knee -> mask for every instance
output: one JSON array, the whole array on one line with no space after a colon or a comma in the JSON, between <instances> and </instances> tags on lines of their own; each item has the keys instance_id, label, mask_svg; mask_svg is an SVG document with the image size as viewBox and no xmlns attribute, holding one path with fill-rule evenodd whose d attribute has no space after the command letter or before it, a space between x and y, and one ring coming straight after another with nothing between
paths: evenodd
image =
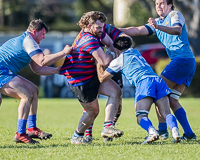
<instances>
[{"instance_id":1,"label":"knee","mask_svg":"<svg viewBox=\"0 0 200 160\"><path fill-rule=\"evenodd\" d=\"M99 113L99 109L92 109L94 110L87 111L87 112L91 118L95 119L98 115Z\"/></svg>"},{"instance_id":2,"label":"knee","mask_svg":"<svg viewBox=\"0 0 200 160\"><path fill-rule=\"evenodd\" d=\"M170 107L172 110L176 108L177 104L179 103L178 99L173 99L175 98L170 97Z\"/></svg>"},{"instance_id":3,"label":"knee","mask_svg":"<svg viewBox=\"0 0 200 160\"><path fill-rule=\"evenodd\" d=\"M37 86L34 86L32 89L32 93L35 99L36 98L39 96L39 90Z\"/></svg>"},{"instance_id":4,"label":"knee","mask_svg":"<svg viewBox=\"0 0 200 160\"><path fill-rule=\"evenodd\" d=\"M114 98L121 99L122 97L122 89L120 88L116 88L116 91L112 93L112 95Z\"/></svg>"},{"instance_id":5,"label":"knee","mask_svg":"<svg viewBox=\"0 0 200 160\"><path fill-rule=\"evenodd\" d=\"M146 110L139 110L135 112L137 118L137 122L139 126L140 124L140 122L143 117L148 117L149 112Z\"/></svg>"}]
</instances>

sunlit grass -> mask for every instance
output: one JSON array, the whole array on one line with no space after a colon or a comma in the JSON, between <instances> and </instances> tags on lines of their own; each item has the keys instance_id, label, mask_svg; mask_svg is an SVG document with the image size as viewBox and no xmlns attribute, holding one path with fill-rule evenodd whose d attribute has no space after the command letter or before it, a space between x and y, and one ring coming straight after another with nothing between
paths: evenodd
<instances>
[{"instance_id":1,"label":"sunlit grass","mask_svg":"<svg viewBox=\"0 0 200 160\"><path fill-rule=\"evenodd\" d=\"M116 139L112 142L104 143L102 138L100 136L104 119L104 112L106 101L106 99L100 99L100 113L94 124L93 135L94 139L92 145L71 145L70 140L72 135L78 124L78 122L82 114L82 108L76 99L40 99L39 104L37 120L37 126L43 130L52 133L53 137L49 140L43 141L39 140L40 144L35 145L17 144L13 141L15 130L16 132L17 116L17 109L19 102L18 100L5 98L0 108L0 159L46 159L97 159L111 160L114 159L179 159L200 159L200 141L198 140L194 142L183 142L180 144L172 144L171 133L169 139L164 141L159 140L150 145L141 145L147 133L137 125L134 110L134 99L123 99L123 109L122 114L117 124L117 128L118 128L124 131L124 136L119 139ZM199 112L200 114L200 99L188 98L182 98L181 101L187 113L188 118L193 129L197 136L200 137ZM154 108L153 105L149 115L156 129L158 124ZM180 126L180 133L183 134L183 130Z\"/></svg>"}]
</instances>

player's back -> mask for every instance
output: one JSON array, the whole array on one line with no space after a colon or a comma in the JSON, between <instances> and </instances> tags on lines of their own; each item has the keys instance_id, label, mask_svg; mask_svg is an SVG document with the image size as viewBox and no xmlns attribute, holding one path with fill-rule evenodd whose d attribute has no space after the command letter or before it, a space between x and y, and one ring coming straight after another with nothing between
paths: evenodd
<instances>
[{"instance_id":1,"label":"player's back","mask_svg":"<svg viewBox=\"0 0 200 160\"><path fill-rule=\"evenodd\" d=\"M0 48L0 64L5 67L10 69L12 72L17 73L20 69L24 67L28 64L30 63L30 57L26 52L23 47L23 42L28 33L29 32L24 32L23 34L17 37L11 39L4 43Z\"/></svg>"},{"instance_id":2,"label":"player's back","mask_svg":"<svg viewBox=\"0 0 200 160\"><path fill-rule=\"evenodd\" d=\"M128 79L130 83L136 86L139 81L148 77L155 77L157 76L153 70L150 66L142 56L138 50L135 50L131 48L122 53L123 55L123 63L122 72L127 79Z\"/></svg>"}]
</instances>

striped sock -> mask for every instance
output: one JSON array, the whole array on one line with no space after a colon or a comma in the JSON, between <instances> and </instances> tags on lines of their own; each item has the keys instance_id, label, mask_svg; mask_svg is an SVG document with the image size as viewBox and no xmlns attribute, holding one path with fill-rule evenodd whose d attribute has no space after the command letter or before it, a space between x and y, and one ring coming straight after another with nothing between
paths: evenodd
<instances>
[{"instance_id":1,"label":"striped sock","mask_svg":"<svg viewBox=\"0 0 200 160\"><path fill-rule=\"evenodd\" d=\"M85 136L92 136L92 130L94 121L85 131ZM83 114L87 113L86 112L85 108L83 111Z\"/></svg>"},{"instance_id":2,"label":"striped sock","mask_svg":"<svg viewBox=\"0 0 200 160\"><path fill-rule=\"evenodd\" d=\"M112 121L109 122L104 122L104 123L103 127L106 128L114 124L113 123Z\"/></svg>"},{"instance_id":3,"label":"striped sock","mask_svg":"<svg viewBox=\"0 0 200 160\"><path fill-rule=\"evenodd\" d=\"M92 136L92 134L93 122L85 131L85 136Z\"/></svg>"},{"instance_id":4,"label":"striped sock","mask_svg":"<svg viewBox=\"0 0 200 160\"><path fill-rule=\"evenodd\" d=\"M114 118L113 123L115 125L119 118L121 114L121 110L117 112Z\"/></svg>"}]
</instances>

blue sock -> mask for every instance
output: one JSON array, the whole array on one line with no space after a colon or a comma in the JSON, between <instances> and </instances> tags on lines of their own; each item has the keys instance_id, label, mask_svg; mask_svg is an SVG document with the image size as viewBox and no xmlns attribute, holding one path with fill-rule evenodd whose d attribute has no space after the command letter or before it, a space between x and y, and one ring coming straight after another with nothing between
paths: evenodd
<instances>
[{"instance_id":1,"label":"blue sock","mask_svg":"<svg viewBox=\"0 0 200 160\"><path fill-rule=\"evenodd\" d=\"M29 115L28 118L28 128L31 128L36 127L36 115Z\"/></svg>"},{"instance_id":2,"label":"blue sock","mask_svg":"<svg viewBox=\"0 0 200 160\"><path fill-rule=\"evenodd\" d=\"M20 135L21 134L26 132L26 126L27 120L23 119L18 119L17 124L17 131Z\"/></svg>"},{"instance_id":3,"label":"blue sock","mask_svg":"<svg viewBox=\"0 0 200 160\"><path fill-rule=\"evenodd\" d=\"M166 121L171 131L173 127L177 127L178 129L178 125L176 119L172 114L168 114L165 118Z\"/></svg>"},{"instance_id":4,"label":"blue sock","mask_svg":"<svg viewBox=\"0 0 200 160\"><path fill-rule=\"evenodd\" d=\"M159 123L158 128L159 131L167 131L167 123Z\"/></svg>"},{"instance_id":5,"label":"blue sock","mask_svg":"<svg viewBox=\"0 0 200 160\"><path fill-rule=\"evenodd\" d=\"M140 126L148 132L149 128L153 128L153 126L151 122L148 118L149 117L143 117L140 121Z\"/></svg>"},{"instance_id":6,"label":"blue sock","mask_svg":"<svg viewBox=\"0 0 200 160\"><path fill-rule=\"evenodd\" d=\"M182 107L180 108L179 109L174 112L176 113L174 113L177 119L181 125L184 131L185 135L190 136L192 133L193 135L193 132L191 128L187 119L186 113L184 109Z\"/></svg>"}]
</instances>

